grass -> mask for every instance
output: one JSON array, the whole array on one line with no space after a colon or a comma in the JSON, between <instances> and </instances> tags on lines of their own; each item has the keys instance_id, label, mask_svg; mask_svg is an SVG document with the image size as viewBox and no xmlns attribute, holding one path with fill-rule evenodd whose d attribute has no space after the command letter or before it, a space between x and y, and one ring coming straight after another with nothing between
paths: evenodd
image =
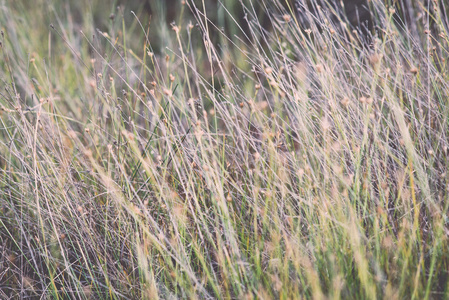
<instances>
[{"instance_id":1,"label":"grass","mask_svg":"<svg viewBox=\"0 0 449 300\"><path fill-rule=\"evenodd\" d=\"M0 158L0 299L44 298L53 299L153 299L192 298L281 299L440 299L449 298L448 149L449 118L448 31L448 7L443 1L417 6L413 32L400 21L400 7L387 7L379 0L369 2L375 25L372 38L366 38L337 11L322 9L315 10L298 0L299 16L290 2L274 0L212 3L208 1L178 1L174 24L161 13L168 9L166 3L153 1L151 19L143 6L119 6L101 1L35 1L33 10L27 1L0 2L1 27Z\"/></svg>"}]
</instances>

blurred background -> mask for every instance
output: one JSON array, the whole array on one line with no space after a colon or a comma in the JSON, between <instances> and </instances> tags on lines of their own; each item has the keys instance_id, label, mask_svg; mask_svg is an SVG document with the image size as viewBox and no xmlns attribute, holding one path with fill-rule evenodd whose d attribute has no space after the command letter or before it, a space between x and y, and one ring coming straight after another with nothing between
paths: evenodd
<instances>
[{"instance_id":1,"label":"blurred background","mask_svg":"<svg viewBox=\"0 0 449 300\"><path fill-rule=\"evenodd\" d=\"M42 0L30 1L20 0L7 4L12 8L16 8L17 12L30 11L29 15L38 34L45 32L42 27L48 28L49 24L60 25L67 19L73 25L74 29L82 30L87 35L91 36L97 28L102 31L106 31L115 24L131 24L131 28L139 27L137 20L146 28L150 22L149 36L152 40L154 51L159 52L166 46L171 46L167 35L173 24L185 27L189 24L196 25L197 21L190 13L192 6L196 6L204 10L210 22L232 39L239 38L245 40L248 30L248 22L252 20L244 17L250 15L253 20L257 19L264 29L270 31L272 26L270 18L277 17L276 12L287 11L295 14L299 26L306 30L313 21L303 12L310 10L318 15L318 11L323 9L335 17L330 20L336 22L342 19L358 30L366 37L373 33L375 29L370 11L374 11L372 1L362 0L320 0L316 1L304 0L270 1L230 0L204 0L205 8L202 0L147 0L143 1L133 0L100 1L96 0L64 1L54 1ZM443 12L448 8L442 6L444 1L408 0L392 1L386 0L385 3L395 10L393 17L400 27L408 27L413 35L417 34L417 22L423 22L422 17L425 11L431 9L436 5L440 5ZM21 13L10 16L16 18L26 17ZM252 9L252 11L244 11L242 4ZM137 28L136 34L142 34L140 28ZM273 12L272 16L267 15L265 11ZM431 28L433 20L429 19L429 23ZM3 27L9 22L5 20Z\"/></svg>"}]
</instances>

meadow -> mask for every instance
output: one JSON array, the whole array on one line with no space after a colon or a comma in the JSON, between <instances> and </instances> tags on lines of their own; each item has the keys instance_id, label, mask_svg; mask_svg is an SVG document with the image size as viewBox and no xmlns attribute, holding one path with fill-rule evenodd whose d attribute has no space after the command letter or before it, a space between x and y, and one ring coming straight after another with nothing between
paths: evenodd
<instances>
[{"instance_id":1,"label":"meadow","mask_svg":"<svg viewBox=\"0 0 449 300\"><path fill-rule=\"evenodd\" d=\"M95 1L0 0L0 299L449 299L449 171L449 65L449 4L445 1L411 1L405 18L405 6L379 0L367 1L373 26L370 30L354 23L335 2L263 0L179 1Z\"/></svg>"}]
</instances>

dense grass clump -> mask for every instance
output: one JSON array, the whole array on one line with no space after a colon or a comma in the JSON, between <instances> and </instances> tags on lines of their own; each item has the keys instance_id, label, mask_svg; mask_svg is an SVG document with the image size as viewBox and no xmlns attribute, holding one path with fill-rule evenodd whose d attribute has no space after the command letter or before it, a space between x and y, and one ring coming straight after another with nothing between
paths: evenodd
<instances>
[{"instance_id":1,"label":"dense grass clump","mask_svg":"<svg viewBox=\"0 0 449 300\"><path fill-rule=\"evenodd\" d=\"M319 6L303 1L176 1L177 14L165 14L168 4L164 1L151 1L151 14L137 2L121 6L105 1L34 1L32 10L28 1L1 1L0 123L0 298L91 299L163 299L186 298L281 299L307 298L322 299L449 299L448 148L449 141L448 6L444 1L414 2L414 22L401 22L401 5L390 6L379 0L369 1L372 29L360 27L343 13L343 8L324 1Z\"/></svg>"}]
</instances>

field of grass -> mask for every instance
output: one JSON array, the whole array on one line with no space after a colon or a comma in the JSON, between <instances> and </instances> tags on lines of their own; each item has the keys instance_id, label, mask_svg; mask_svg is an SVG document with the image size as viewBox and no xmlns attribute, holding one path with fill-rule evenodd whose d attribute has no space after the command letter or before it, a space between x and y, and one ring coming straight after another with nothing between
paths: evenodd
<instances>
[{"instance_id":1,"label":"field of grass","mask_svg":"<svg viewBox=\"0 0 449 300\"><path fill-rule=\"evenodd\" d=\"M379 0L369 1L375 26L372 37L365 37L343 15L330 9L307 6L304 1L263 0L175 1L176 14L164 14L171 4L151 0L151 12L137 0L123 5L113 1L10 1L0 0L0 299L428 299L449 299L449 157L449 54L448 5L446 1L415 2L413 26L400 21L401 6L389 6Z\"/></svg>"}]
</instances>

